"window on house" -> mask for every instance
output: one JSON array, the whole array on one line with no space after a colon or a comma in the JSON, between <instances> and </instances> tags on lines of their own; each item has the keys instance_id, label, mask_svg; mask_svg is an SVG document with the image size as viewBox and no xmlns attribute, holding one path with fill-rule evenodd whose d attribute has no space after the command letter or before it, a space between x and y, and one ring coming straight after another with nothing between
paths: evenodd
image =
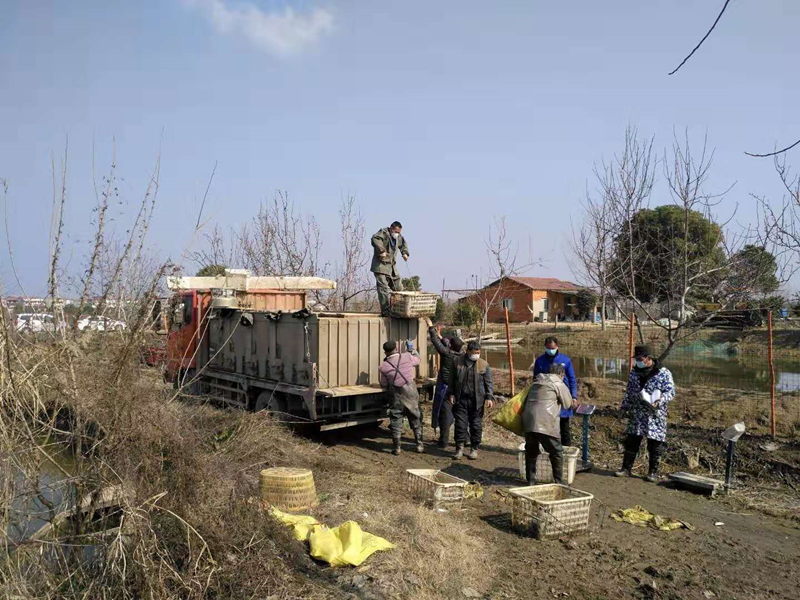
<instances>
[{"instance_id":1,"label":"window on house","mask_svg":"<svg viewBox=\"0 0 800 600\"><path fill-rule=\"evenodd\" d=\"M514 303L512 298L506 298L502 300L502 308L506 308L510 311L514 311Z\"/></svg>"},{"instance_id":2,"label":"window on house","mask_svg":"<svg viewBox=\"0 0 800 600\"><path fill-rule=\"evenodd\" d=\"M543 300L543 310L545 311L549 311L550 307L549 306L549 300L550 299L546 298L544 299Z\"/></svg>"}]
</instances>

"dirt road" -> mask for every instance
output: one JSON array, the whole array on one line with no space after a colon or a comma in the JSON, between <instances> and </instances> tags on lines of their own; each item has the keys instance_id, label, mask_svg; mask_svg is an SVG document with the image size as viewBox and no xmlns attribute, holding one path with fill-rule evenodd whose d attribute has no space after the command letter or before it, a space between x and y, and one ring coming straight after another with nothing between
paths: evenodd
<instances>
[{"instance_id":1,"label":"dirt road","mask_svg":"<svg viewBox=\"0 0 800 600\"><path fill-rule=\"evenodd\" d=\"M423 456L411 451L410 437L401 457L390 455L391 441L386 428L360 429L329 434L320 438L322 459L348 465L345 473L321 474L320 490L331 489L331 506L321 503L320 514L353 518L367 494L378 494L395 508L414 501L405 490L405 468L436 468L467 480L481 482L485 496L467 501L463 510L434 516L478 542L470 552L484 554L485 573L464 574L464 588L444 588L441 597L536 598L800 598L800 528L796 521L743 510L728 498L709 498L645 482L639 478L620 479L604 468L576 476L573 486L594 494L589 534L547 543L519 535L511 529L510 508L501 490L524 484L517 474L516 447L520 440L488 422L478 461L456 461L433 445L431 430L426 431L427 451ZM414 590L414 566L403 568L411 579L399 586L381 575L391 559L391 551L375 558L353 588L355 597L399 597L398 589ZM609 516L613 511L639 504L652 512L690 522L696 529L661 532L614 521ZM364 520L377 532L414 551L415 539L404 539L401 531L381 528L380 520L364 512ZM427 556L423 547L419 548L421 561L439 560L445 574L450 565L446 543L442 554ZM454 558L461 549L451 548Z\"/></svg>"}]
</instances>

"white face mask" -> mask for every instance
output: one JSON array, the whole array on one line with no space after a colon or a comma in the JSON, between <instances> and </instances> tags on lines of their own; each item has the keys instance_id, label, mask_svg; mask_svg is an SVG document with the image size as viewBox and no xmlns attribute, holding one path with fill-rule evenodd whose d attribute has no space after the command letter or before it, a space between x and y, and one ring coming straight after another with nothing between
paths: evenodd
<instances>
[{"instance_id":1,"label":"white face mask","mask_svg":"<svg viewBox=\"0 0 800 600\"><path fill-rule=\"evenodd\" d=\"M391 234L394 239L396 239L398 238L400 234L397 232L392 232Z\"/></svg>"},{"instance_id":2,"label":"white face mask","mask_svg":"<svg viewBox=\"0 0 800 600\"><path fill-rule=\"evenodd\" d=\"M469 354L468 353L467 358L472 361L476 361L478 360L480 355L478 354Z\"/></svg>"}]
</instances>

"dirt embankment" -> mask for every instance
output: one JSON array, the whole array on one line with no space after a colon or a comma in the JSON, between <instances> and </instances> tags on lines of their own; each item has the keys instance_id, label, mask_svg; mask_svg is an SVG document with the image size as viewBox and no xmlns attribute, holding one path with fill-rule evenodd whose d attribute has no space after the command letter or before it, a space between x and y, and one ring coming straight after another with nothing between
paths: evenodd
<instances>
[{"instance_id":1,"label":"dirt embankment","mask_svg":"<svg viewBox=\"0 0 800 600\"><path fill-rule=\"evenodd\" d=\"M562 346L592 349L612 350L626 357L629 346L629 331L627 325L619 324L609 324L605 332L598 326L581 323L565 323L555 328L551 325L533 324L511 326L511 338L523 338L523 343L535 347L541 347L548 336L556 336ZM766 327L743 330L729 329L703 329L679 343L686 346L696 340L700 340L714 344L727 344L732 352L745 355L765 354L768 346L768 333ZM792 322L779 322L775 327L773 333L773 351L776 358L787 357L800 357L800 323L796 325ZM662 347L666 342L665 330L657 327L648 326L643 328L646 343L656 348ZM505 327L497 324L490 324L487 331L500 333L505 338ZM635 337L635 343L640 344L638 330Z\"/></svg>"}]
</instances>

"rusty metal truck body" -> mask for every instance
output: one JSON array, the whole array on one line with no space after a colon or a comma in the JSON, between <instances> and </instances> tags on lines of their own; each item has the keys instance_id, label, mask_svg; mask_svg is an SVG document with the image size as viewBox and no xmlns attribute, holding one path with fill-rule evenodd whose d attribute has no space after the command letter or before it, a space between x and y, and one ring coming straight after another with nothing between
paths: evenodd
<instances>
[{"instance_id":1,"label":"rusty metal truck body","mask_svg":"<svg viewBox=\"0 0 800 600\"><path fill-rule=\"evenodd\" d=\"M384 357L382 346L386 340L413 340L421 358L416 379L419 390L432 389L434 362L427 349L428 320L385 317L372 313L311 312L307 307L305 292L296 290L244 290L223 294L218 290L189 289L176 292L173 304L176 324L171 325L167 345L167 373L170 378L189 387L191 392L207 395L230 404L254 410L270 410L288 421L316 423L326 430L381 419L387 415L387 396L380 386L378 369Z\"/></svg>"}]
</instances>

